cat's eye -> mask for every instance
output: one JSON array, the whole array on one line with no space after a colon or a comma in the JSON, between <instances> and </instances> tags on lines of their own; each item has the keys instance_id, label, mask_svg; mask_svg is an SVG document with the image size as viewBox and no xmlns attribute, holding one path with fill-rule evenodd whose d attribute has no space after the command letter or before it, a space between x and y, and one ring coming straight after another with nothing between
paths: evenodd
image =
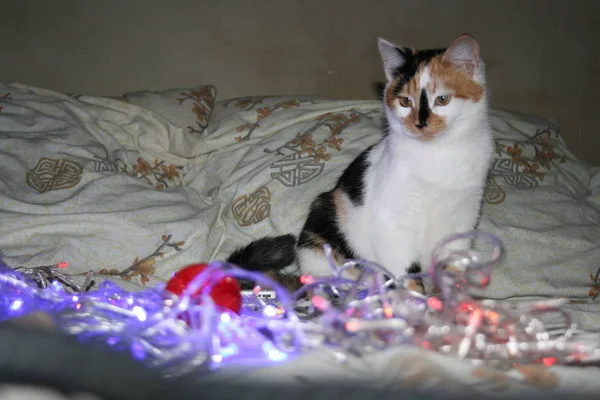
<instances>
[{"instance_id":1,"label":"cat's eye","mask_svg":"<svg viewBox=\"0 0 600 400\"><path fill-rule=\"evenodd\" d=\"M438 96L435 100L435 105L441 106L445 106L446 105L450 102L451 98L451 96L449 95L440 95L442 96Z\"/></svg>"},{"instance_id":2,"label":"cat's eye","mask_svg":"<svg viewBox=\"0 0 600 400\"><path fill-rule=\"evenodd\" d=\"M411 99L408 97L400 96L399 98L399 102L401 106L406 108L411 106Z\"/></svg>"}]
</instances>

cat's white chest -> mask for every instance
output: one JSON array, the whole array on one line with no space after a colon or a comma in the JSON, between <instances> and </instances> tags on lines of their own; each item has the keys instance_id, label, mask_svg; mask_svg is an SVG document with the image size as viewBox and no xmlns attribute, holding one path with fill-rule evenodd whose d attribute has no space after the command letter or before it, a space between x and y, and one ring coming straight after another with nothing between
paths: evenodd
<instances>
[{"instance_id":1,"label":"cat's white chest","mask_svg":"<svg viewBox=\"0 0 600 400\"><path fill-rule=\"evenodd\" d=\"M384 150L375 149L372 156L374 163L367 173L365 183L365 201L363 206L352 208L347 222L344 227L349 241L362 257L378 262L397 275L403 275L410 264L416 261L427 271L433 248L441 238L450 234L472 229L477 219L485 169L475 164L454 159L433 158L428 163L426 159L392 160L386 159Z\"/></svg>"}]
</instances>

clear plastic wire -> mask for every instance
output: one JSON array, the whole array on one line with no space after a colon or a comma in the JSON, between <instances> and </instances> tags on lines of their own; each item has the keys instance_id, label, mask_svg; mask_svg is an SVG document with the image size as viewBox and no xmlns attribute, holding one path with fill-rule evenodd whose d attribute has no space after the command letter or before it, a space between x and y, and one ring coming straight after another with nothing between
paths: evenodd
<instances>
[{"instance_id":1,"label":"clear plastic wire","mask_svg":"<svg viewBox=\"0 0 600 400\"><path fill-rule=\"evenodd\" d=\"M332 276L320 278L309 277L298 291L291 293L271 278L221 261L213 262L193 279L179 297L165 292L164 285L140 292L129 292L108 281L88 292L91 274L80 287L63 269L56 266L12 269L0 264L0 320L16 318L35 311L42 311L52 316L56 329L96 345L127 351L134 357L152 368L159 368L165 376L207 372L233 364L254 366L283 362L310 349L324 349L342 361L350 355L363 354L406 343L489 366L509 368L516 363L565 364L597 359L600 355L600 340L597 334L578 330L561 299L527 302L480 300L479 296L491 282L493 268L504 258L504 249L499 239L485 232L474 231L453 235L440 242L434 250L428 272L404 276L395 276L383 266L363 260L351 260L337 266L329 246L324 249L332 269ZM256 289L242 296L242 308L239 314L216 305L210 294L215 285L226 277L256 282ZM406 279L428 279L438 291L429 296L406 289ZM259 295L263 289L274 291L274 298L264 298Z\"/></svg>"}]
</instances>

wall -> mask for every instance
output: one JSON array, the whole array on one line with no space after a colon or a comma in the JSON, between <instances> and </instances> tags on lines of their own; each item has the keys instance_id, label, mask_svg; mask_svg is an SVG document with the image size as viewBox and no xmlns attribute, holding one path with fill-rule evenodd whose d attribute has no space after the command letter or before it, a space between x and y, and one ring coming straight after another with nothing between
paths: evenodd
<instances>
[{"instance_id":1,"label":"wall","mask_svg":"<svg viewBox=\"0 0 600 400\"><path fill-rule=\"evenodd\" d=\"M234 96L265 94L318 94L348 98L374 98L373 83L382 79L375 38L382 36L398 43L419 47L443 47L464 31L477 37L488 66L488 76L494 107L542 115L559 121L568 145L578 155L600 166L600 134L595 131L600 124L600 75L596 71L600 61L600 1L587 0L451 0L215 0L211 1L169 0L0 0L0 80L21 82L62 91L96 94L118 94L129 90L154 89L212 83L218 87L221 99Z\"/></svg>"}]
</instances>

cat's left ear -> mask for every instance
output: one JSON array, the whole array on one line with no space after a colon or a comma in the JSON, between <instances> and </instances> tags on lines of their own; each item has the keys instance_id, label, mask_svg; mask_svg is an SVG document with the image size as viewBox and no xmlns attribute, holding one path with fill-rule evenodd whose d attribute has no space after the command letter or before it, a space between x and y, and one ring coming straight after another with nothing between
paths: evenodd
<instances>
[{"instance_id":1,"label":"cat's left ear","mask_svg":"<svg viewBox=\"0 0 600 400\"><path fill-rule=\"evenodd\" d=\"M383 64L383 67L387 80L390 81L394 79L397 69L401 67L406 61L406 57L404 53L401 48L393 43L379 37L378 42L378 46L381 56Z\"/></svg>"},{"instance_id":2,"label":"cat's left ear","mask_svg":"<svg viewBox=\"0 0 600 400\"><path fill-rule=\"evenodd\" d=\"M443 56L443 60L447 61L454 65L458 69L464 72L472 77L479 64L480 57L479 56L479 45L475 39L468 35L464 34L454 41L446 51Z\"/></svg>"}]
</instances>

